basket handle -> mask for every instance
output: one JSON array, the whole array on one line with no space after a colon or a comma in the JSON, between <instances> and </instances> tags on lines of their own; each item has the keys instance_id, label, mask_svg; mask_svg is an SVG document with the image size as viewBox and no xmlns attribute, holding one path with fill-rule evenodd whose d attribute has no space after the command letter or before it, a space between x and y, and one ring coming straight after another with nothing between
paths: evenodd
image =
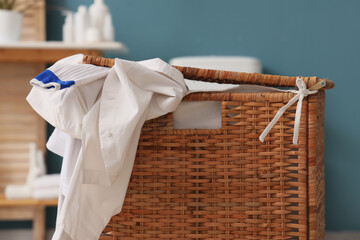
<instances>
[{"instance_id":1,"label":"basket handle","mask_svg":"<svg viewBox=\"0 0 360 240\"><path fill-rule=\"evenodd\" d=\"M254 73L234 72L228 71L205 69L188 67L172 66L179 70L183 75L185 79L201 81L206 82L238 84L247 84L268 86L277 87L292 87L296 86L296 81L297 77L293 77L273 75ZM83 63L106 67L111 67L115 64L115 59L105 58L102 57L85 55L83 59ZM320 86L324 89L328 89L333 88L335 84L331 81L327 79L319 79L316 77L302 77L308 88L315 85Z\"/></svg>"}]
</instances>

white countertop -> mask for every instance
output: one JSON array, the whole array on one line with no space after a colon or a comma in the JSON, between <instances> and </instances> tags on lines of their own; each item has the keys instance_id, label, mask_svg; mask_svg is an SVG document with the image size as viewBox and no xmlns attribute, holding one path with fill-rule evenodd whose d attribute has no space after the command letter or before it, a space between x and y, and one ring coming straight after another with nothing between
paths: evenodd
<instances>
[{"instance_id":1,"label":"white countertop","mask_svg":"<svg viewBox=\"0 0 360 240\"><path fill-rule=\"evenodd\" d=\"M87 43L74 43L58 41L19 41L17 42L8 42L4 43L0 42L0 48L13 49L69 49L77 49L100 50L110 50L123 52L127 52L127 48L123 43L119 42L109 42Z\"/></svg>"}]
</instances>

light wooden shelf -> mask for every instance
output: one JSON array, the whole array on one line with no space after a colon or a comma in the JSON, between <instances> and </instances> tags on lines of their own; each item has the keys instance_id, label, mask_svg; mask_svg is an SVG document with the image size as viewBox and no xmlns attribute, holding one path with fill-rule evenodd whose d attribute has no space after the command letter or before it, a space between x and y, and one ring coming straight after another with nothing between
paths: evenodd
<instances>
[{"instance_id":1,"label":"light wooden shelf","mask_svg":"<svg viewBox=\"0 0 360 240\"><path fill-rule=\"evenodd\" d=\"M20 199L12 200L6 199L4 195L0 194L0 207L8 207L27 206L57 206L58 200L56 199L39 200L37 199Z\"/></svg>"},{"instance_id":2,"label":"light wooden shelf","mask_svg":"<svg viewBox=\"0 0 360 240\"><path fill-rule=\"evenodd\" d=\"M89 55L102 56L104 52L110 52L118 54L122 54L128 51L126 47L123 43L119 42L80 43L68 43L57 41L18 41L20 42L0 43L0 63L51 63L68 56L80 53Z\"/></svg>"},{"instance_id":3,"label":"light wooden shelf","mask_svg":"<svg viewBox=\"0 0 360 240\"><path fill-rule=\"evenodd\" d=\"M128 51L127 50L124 44L120 42L108 42L86 43L82 43L54 41L20 41L16 42L0 43L0 48L5 49L79 49L98 50L103 51L110 50L119 52L123 53Z\"/></svg>"}]
</instances>

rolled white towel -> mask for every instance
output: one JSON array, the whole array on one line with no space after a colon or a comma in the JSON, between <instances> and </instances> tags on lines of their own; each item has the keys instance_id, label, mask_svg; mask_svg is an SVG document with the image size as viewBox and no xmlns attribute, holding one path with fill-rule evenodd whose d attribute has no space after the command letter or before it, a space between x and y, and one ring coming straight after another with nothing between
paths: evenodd
<instances>
[{"instance_id":1,"label":"rolled white towel","mask_svg":"<svg viewBox=\"0 0 360 240\"><path fill-rule=\"evenodd\" d=\"M43 188L35 189L32 191L32 197L35 199L54 199L58 198L59 192L59 187L51 187L47 188Z\"/></svg>"},{"instance_id":2,"label":"rolled white towel","mask_svg":"<svg viewBox=\"0 0 360 240\"><path fill-rule=\"evenodd\" d=\"M33 190L45 188L59 188L60 184L60 174L48 174L50 175L45 175L37 178L32 181L31 186L33 189Z\"/></svg>"},{"instance_id":3,"label":"rolled white towel","mask_svg":"<svg viewBox=\"0 0 360 240\"><path fill-rule=\"evenodd\" d=\"M31 198L32 192L32 190L30 186L26 185L7 185L5 188L5 197L9 199L22 199Z\"/></svg>"}]
</instances>

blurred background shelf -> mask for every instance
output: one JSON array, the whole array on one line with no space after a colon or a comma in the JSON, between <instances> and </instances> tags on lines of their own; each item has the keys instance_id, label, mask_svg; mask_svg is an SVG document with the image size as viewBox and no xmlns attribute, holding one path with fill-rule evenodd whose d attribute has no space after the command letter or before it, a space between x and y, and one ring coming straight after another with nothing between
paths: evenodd
<instances>
[{"instance_id":1,"label":"blurred background shelf","mask_svg":"<svg viewBox=\"0 0 360 240\"><path fill-rule=\"evenodd\" d=\"M91 55L101 56L108 51L114 53L125 53L128 51L124 44L120 42L110 42L88 43L67 43L59 41L18 41L20 42L0 43L0 62L5 63L42 63L42 64L55 62L60 59L68 56L80 53Z\"/></svg>"},{"instance_id":2,"label":"blurred background shelf","mask_svg":"<svg viewBox=\"0 0 360 240\"><path fill-rule=\"evenodd\" d=\"M0 43L0 48L13 49L76 49L107 50L111 50L123 52L127 50L123 43L119 42L108 42L86 43L82 43L55 41L20 41L16 42Z\"/></svg>"}]
</instances>

